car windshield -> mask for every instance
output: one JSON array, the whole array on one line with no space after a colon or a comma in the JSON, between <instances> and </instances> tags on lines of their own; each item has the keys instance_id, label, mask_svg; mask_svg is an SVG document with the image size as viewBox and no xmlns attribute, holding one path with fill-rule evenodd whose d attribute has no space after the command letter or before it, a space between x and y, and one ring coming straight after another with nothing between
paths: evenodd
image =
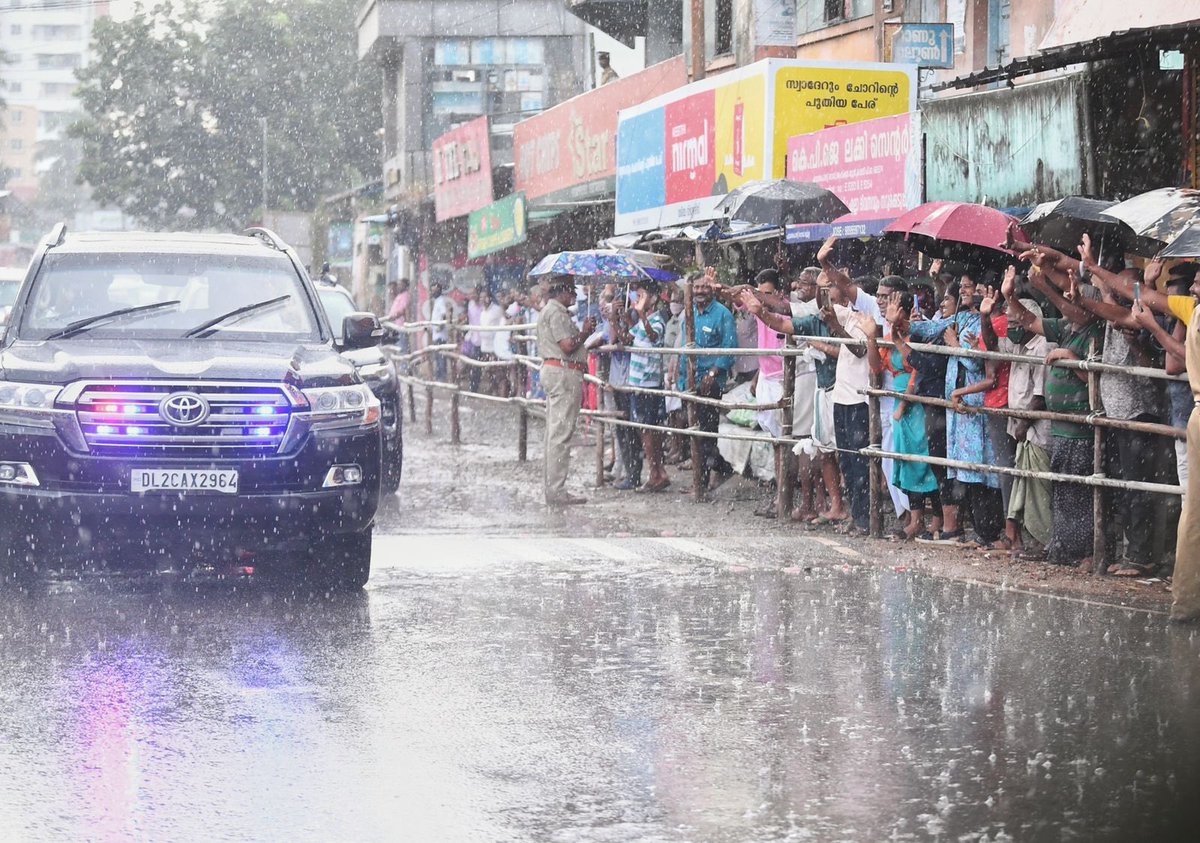
<instances>
[{"instance_id":1,"label":"car windshield","mask_svg":"<svg viewBox=\"0 0 1200 843\"><path fill-rule=\"evenodd\" d=\"M318 324L301 281L288 259L280 256L127 253L123 254L49 254L40 270L19 331L26 339L45 339L100 316L134 308L142 310L94 322L83 330L66 332L91 337L180 338L192 330L240 308L275 299L279 302L228 318L204 333L215 337L254 340L319 339Z\"/></svg>"},{"instance_id":2,"label":"car windshield","mask_svg":"<svg viewBox=\"0 0 1200 843\"><path fill-rule=\"evenodd\" d=\"M327 316L336 339L340 342L342 338L343 321L345 317L356 311L356 307L350 296L340 289L326 288L318 288L318 295Z\"/></svg>"}]
</instances>

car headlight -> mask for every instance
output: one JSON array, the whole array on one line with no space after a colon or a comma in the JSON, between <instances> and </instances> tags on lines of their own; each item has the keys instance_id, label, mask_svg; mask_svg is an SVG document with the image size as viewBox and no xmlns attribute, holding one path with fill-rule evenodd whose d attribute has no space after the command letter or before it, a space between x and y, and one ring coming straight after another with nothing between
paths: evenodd
<instances>
[{"instance_id":1,"label":"car headlight","mask_svg":"<svg viewBox=\"0 0 1200 843\"><path fill-rule=\"evenodd\" d=\"M310 420L314 428L331 428L365 426L377 422L381 417L380 403L368 386L364 384L346 386L306 389L302 391L309 405Z\"/></svg>"},{"instance_id":2,"label":"car headlight","mask_svg":"<svg viewBox=\"0 0 1200 843\"><path fill-rule=\"evenodd\" d=\"M9 420L47 420L57 398L62 389L58 386L0 381L0 421Z\"/></svg>"}]
</instances>

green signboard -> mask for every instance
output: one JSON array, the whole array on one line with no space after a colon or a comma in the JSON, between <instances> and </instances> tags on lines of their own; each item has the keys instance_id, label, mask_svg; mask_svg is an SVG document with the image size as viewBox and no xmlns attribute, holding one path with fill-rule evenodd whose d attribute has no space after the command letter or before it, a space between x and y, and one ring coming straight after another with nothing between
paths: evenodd
<instances>
[{"instance_id":1,"label":"green signboard","mask_svg":"<svg viewBox=\"0 0 1200 843\"><path fill-rule=\"evenodd\" d=\"M468 258L477 258L523 243L527 238L527 207L524 193L518 192L469 214L468 229Z\"/></svg>"}]
</instances>

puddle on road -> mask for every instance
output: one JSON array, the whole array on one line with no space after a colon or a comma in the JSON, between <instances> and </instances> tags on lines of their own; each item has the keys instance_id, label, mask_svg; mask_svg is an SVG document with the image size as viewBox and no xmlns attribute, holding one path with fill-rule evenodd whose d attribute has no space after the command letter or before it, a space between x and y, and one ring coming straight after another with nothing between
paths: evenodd
<instances>
[{"instance_id":1,"label":"puddle on road","mask_svg":"<svg viewBox=\"0 0 1200 843\"><path fill-rule=\"evenodd\" d=\"M354 839L389 839L402 826L423 839L665 840L858 839L1172 839L1185 810L1194 810L1200 742L1200 643L1191 630L1169 629L1155 616L838 563L811 568L638 572L638 576L551 576L545 565L446 578L407 573L355 599L294 599L262 588L237 593L167 594L84 586L34 597L0 596L1 750L0 827L30 835L187 837L311 837L333 832ZM237 797L212 812L210 795L238 781Z\"/></svg>"}]
</instances>

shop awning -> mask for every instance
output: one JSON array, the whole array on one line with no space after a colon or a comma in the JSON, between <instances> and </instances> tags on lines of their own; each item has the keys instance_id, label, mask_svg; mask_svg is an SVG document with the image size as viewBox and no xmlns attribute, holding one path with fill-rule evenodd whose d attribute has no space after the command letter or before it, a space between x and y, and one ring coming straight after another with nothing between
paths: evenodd
<instances>
[{"instance_id":1,"label":"shop awning","mask_svg":"<svg viewBox=\"0 0 1200 843\"><path fill-rule=\"evenodd\" d=\"M595 27L629 47L633 47L637 36L647 34L648 0L567 0L566 5L572 14Z\"/></svg>"},{"instance_id":2,"label":"shop awning","mask_svg":"<svg viewBox=\"0 0 1200 843\"><path fill-rule=\"evenodd\" d=\"M1044 38L1038 54L1017 59L1005 65L989 68L933 86L935 91L957 88L969 88L1148 49L1177 50L1196 45L1200 39L1200 12L1192 4L1159 0L1147 0L1137 9L1114 0L1076 0L1056 21Z\"/></svg>"}]
</instances>

